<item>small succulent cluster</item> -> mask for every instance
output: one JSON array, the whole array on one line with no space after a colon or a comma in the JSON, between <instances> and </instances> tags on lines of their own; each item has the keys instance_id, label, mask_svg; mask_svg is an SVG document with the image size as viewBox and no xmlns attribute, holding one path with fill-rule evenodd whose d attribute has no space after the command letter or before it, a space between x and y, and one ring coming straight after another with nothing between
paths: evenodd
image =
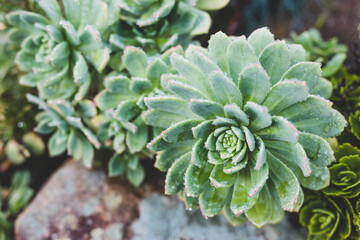
<instances>
[{"instance_id":1,"label":"small succulent cluster","mask_svg":"<svg viewBox=\"0 0 360 240\"><path fill-rule=\"evenodd\" d=\"M52 134L47 144L50 156L57 156L67 153L87 167L93 167L95 150L102 148L115 152L108 165L110 176L126 175L132 184L138 186L144 179L144 169L138 161L153 154L146 148L146 144L154 135L155 128L147 126L140 115L147 109L143 98L163 94L160 84L160 75L169 72L169 56L174 51L184 52L178 44L186 46L193 42L193 37L208 32L211 21L209 14L201 9L215 10L227 5L228 0L199 1L177 0L144 0L140 1L114 0L36 0L38 12L18 10L6 14L3 20L7 28L7 44L12 47L13 59L6 61L10 66L14 60L17 68L21 71L20 84L37 90L26 94L28 101L37 104L41 112L35 117L39 125L34 129L41 134Z\"/></svg>"},{"instance_id":2,"label":"small succulent cluster","mask_svg":"<svg viewBox=\"0 0 360 240\"><path fill-rule=\"evenodd\" d=\"M233 224L241 222L246 218L259 227L265 224L279 222L283 213L280 209L297 212L302 204L304 195L301 186L314 190L318 190L328 186L330 173L327 167L334 160L333 151L324 138L340 135L346 124L344 117L331 107L332 103L321 96L323 92L331 92L331 86L322 82L320 64L305 61L305 50L299 45L288 45L283 41L275 41L272 34L265 28L254 31L247 39L243 36L231 38L220 32L211 37L208 49L188 49L184 56L174 53L170 59L176 74L162 76L162 86L167 92L166 96L146 97L145 102L150 109L142 115L146 123L155 126L159 123L152 119L163 119L161 126L166 129L147 146L158 153L156 165L160 170L167 171L166 184L166 193L171 195L183 190L186 203L193 208L199 206L206 217L211 217L223 211ZM330 90L320 91L326 85Z\"/></svg>"},{"instance_id":3,"label":"small succulent cluster","mask_svg":"<svg viewBox=\"0 0 360 240\"><path fill-rule=\"evenodd\" d=\"M230 0L36 0L39 11L13 11L0 18L6 28L6 41L0 36L0 81L12 74L26 89L21 95L42 110L36 116L38 133L51 135L47 143L50 156L67 154L91 168L94 164L96 150L102 149L113 156L106 160L110 177L124 176L135 186L139 186L145 178L145 170L139 161L156 155L155 167L167 173L165 190L167 194L178 194L189 209L201 208L204 217L212 217L222 212L234 226L248 220L260 228L265 224L279 222L286 211L300 211L300 222L309 228L309 239L344 239L356 236L360 226L359 150L346 144L340 146L335 156L327 138L338 136L350 121L349 132L360 140L360 111L354 111L352 104L347 104L345 119L336 109L341 110L337 103L343 101L340 90L349 95L351 100L358 103L358 77L344 83L338 79L347 49L334 39L323 41L317 30L311 30L300 35L293 35L290 42L277 41L267 28L256 29L249 37L230 37L221 32L213 35L207 48L201 47L194 37L208 32L211 24L209 12L224 7ZM21 144L12 140L8 141L5 152L19 163L24 161L29 152L44 152L44 147L37 135L31 133L24 136ZM9 199L10 215L16 213L31 196L26 173L21 181L16 174ZM0 212L0 227L9 228L4 216ZM334 107L329 99L335 85ZM0 95L10 90L1 85ZM0 120L0 131L5 128ZM321 70L320 62L326 66ZM27 112L37 112L29 108ZM324 78L331 77L331 82Z\"/></svg>"}]
</instances>

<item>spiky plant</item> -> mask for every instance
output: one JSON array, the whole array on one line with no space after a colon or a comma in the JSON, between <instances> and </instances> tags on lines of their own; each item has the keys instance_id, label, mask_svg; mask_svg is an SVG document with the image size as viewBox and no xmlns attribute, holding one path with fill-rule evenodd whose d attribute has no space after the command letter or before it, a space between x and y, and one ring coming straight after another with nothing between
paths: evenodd
<instances>
[{"instance_id":1,"label":"spiky plant","mask_svg":"<svg viewBox=\"0 0 360 240\"><path fill-rule=\"evenodd\" d=\"M265 224L278 222L284 213L281 209L288 211L298 211L303 201L303 192L301 186L311 189L318 190L329 185L329 171L327 167L334 159L333 152L329 145L323 138L335 136L341 133L346 124L344 117L331 107L331 102L319 96L318 87L322 82L320 64L312 62L305 62L305 50L300 45L288 45L283 41L276 41L267 28L255 30L247 40L244 36L238 37L229 37L220 32L212 36L207 49L200 49L186 52L185 57L175 53L171 57L171 63L176 73L162 76L162 85L168 94L164 96L144 98L149 110L143 114L144 121L150 125L165 128L163 132L148 144L149 149L158 152L156 167L167 172L165 192L170 195L185 190L187 204L196 207L198 203L205 217L211 217L223 211L234 225L243 222L246 218L259 227Z\"/></svg>"},{"instance_id":2,"label":"spiky plant","mask_svg":"<svg viewBox=\"0 0 360 240\"><path fill-rule=\"evenodd\" d=\"M149 58L144 51L139 48L128 46L125 50L122 59L125 69L122 73L116 72L110 73L104 80L105 89L96 96L95 101L101 112L93 121L98 127L98 135L99 139L106 146L116 152L109 162L109 175L112 176L126 175L130 182L137 186L141 183L144 177L144 171L142 167L139 163L140 158L149 154L145 148L148 141L153 137L152 128L146 125L141 117L141 113L148 109L144 103L144 97L150 96L163 95L160 85L160 80L161 74L166 73L170 71L169 64L170 63L169 56L174 52L183 53L182 47L178 47L170 49L163 54Z\"/></svg>"},{"instance_id":3,"label":"spiky plant","mask_svg":"<svg viewBox=\"0 0 360 240\"><path fill-rule=\"evenodd\" d=\"M90 76L89 71L93 68L100 72L103 70L109 60L110 50L102 41L102 35L113 22L117 20L117 8L114 0L101 1L99 0L63 0L62 3L64 14L56 0L37 0L38 4L46 15L46 16L32 12L24 11L17 11L11 12L6 15L7 24L13 28L8 33L9 42L20 45L20 49L17 54L15 61L19 69L26 73L19 79L21 84L32 87L37 87L41 97L46 99L69 98L76 92L75 100L81 100L86 94L90 85Z\"/></svg>"},{"instance_id":4,"label":"spiky plant","mask_svg":"<svg viewBox=\"0 0 360 240\"><path fill-rule=\"evenodd\" d=\"M207 33L210 27L211 21L209 14L193 6L196 1L190 0L142 0L138 1L120 0L119 4L121 9L120 14L121 21L118 22L114 29L115 33L111 35L110 42L120 50L124 50L127 45L142 47L149 54L154 54L162 52L172 47L180 44L186 46L190 43L193 37L198 35Z\"/></svg>"}]
</instances>

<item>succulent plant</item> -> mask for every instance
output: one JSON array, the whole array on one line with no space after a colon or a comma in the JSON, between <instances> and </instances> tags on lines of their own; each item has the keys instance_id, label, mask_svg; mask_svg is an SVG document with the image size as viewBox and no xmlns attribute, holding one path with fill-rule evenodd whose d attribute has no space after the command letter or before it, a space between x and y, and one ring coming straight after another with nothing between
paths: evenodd
<instances>
[{"instance_id":1,"label":"succulent plant","mask_svg":"<svg viewBox=\"0 0 360 240\"><path fill-rule=\"evenodd\" d=\"M103 44L101 35L117 18L117 10L115 0L102 1L98 0L63 0L62 3L64 14L60 11L62 10L56 0L38 0L37 3L45 13L45 16L32 12L24 11L17 11L11 12L6 15L7 24L13 27L8 34L9 42L20 45L20 49L17 54L15 61L19 69L26 73L20 79L20 83L27 86L33 87L37 86L40 96L45 99L69 98L76 92L75 100L79 101L85 96L91 83L89 71L93 68L100 72L103 70L109 60L110 54L110 49Z\"/></svg>"},{"instance_id":2,"label":"succulent plant","mask_svg":"<svg viewBox=\"0 0 360 240\"><path fill-rule=\"evenodd\" d=\"M255 30L249 37L229 37L220 32L211 37L208 49L196 48L187 50L185 57L173 52L170 60L175 73L162 75L161 83L168 95L144 98L149 110L143 113L143 119L148 124L166 129L147 145L152 150L158 152L156 166L160 170L167 171L165 192L170 195L184 190L188 203L198 203L205 217L213 217L223 209L226 216L235 224L246 218L259 227L267 223L279 222L284 210L297 212L303 201L302 186L316 191L329 185L329 171L327 167L334 159L333 152L330 145L322 138L336 136L342 132L346 124L344 117L337 111L331 108L331 102L319 96L317 85L322 83L320 63L306 62L304 49L298 45L288 45L283 41L276 41L267 28Z\"/></svg>"},{"instance_id":3,"label":"succulent plant","mask_svg":"<svg viewBox=\"0 0 360 240\"><path fill-rule=\"evenodd\" d=\"M67 101L63 99L45 101L37 97L27 93L27 100L36 104L44 111L39 113L36 117L38 124L35 131L41 134L52 134L48 142L48 148L50 157L63 154L65 151L76 160L81 160L84 165L89 168L92 167L94 155L94 148L99 149L101 145L96 136L91 129L84 124L84 121L93 117L96 115L96 107L94 103L89 100L83 100L76 105L78 111Z\"/></svg>"},{"instance_id":4,"label":"succulent plant","mask_svg":"<svg viewBox=\"0 0 360 240\"><path fill-rule=\"evenodd\" d=\"M170 49L163 54L149 58L144 51L139 48L128 46L125 50L122 59L125 69L122 73L116 72L110 73L104 80L105 89L96 96L95 101L101 111L99 115L93 119L94 124L98 126L98 138L103 144L113 150L115 154L111 159L108 166L110 176L118 176L125 173L130 181L135 185L139 185L143 179L144 175L144 171L142 167L139 163L139 159L143 156L147 154L146 145L152 136L152 128L146 125L141 117L141 113L148 108L144 103L144 97L164 94L163 93L160 86L160 80L161 74L169 72L169 57L171 53L176 52L183 53L182 47L178 47Z\"/></svg>"},{"instance_id":5,"label":"succulent plant","mask_svg":"<svg viewBox=\"0 0 360 240\"><path fill-rule=\"evenodd\" d=\"M338 161L330 167L329 167L331 179L330 184L327 188L323 189L323 192L328 195L337 196L341 196L349 198L355 197L359 195L360 191L360 151L357 147L352 146L347 142L339 147L335 155Z\"/></svg>"},{"instance_id":6,"label":"succulent plant","mask_svg":"<svg viewBox=\"0 0 360 240\"><path fill-rule=\"evenodd\" d=\"M309 232L308 239L311 240L319 239L324 240L342 240L349 239L353 235L357 235L357 232L351 233L352 223L351 219L354 212L352 206L346 198L333 198L324 196L319 194L314 193L307 196L301 209L299 215L300 223L304 226L308 228Z\"/></svg>"},{"instance_id":7,"label":"succulent plant","mask_svg":"<svg viewBox=\"0 0 360 240\"><path fill-rule=\"evenodd\" d=\"M325 77L330 77L337 73L343 64L346 58L347 49L346 45L339 44L337 38L332 38L327 41L323 41L321 34L318 30L313 28L298 35L295 33L291 33L291 37L290 42L300 44L303 46L306 51L306 59L310 61L314 61L319 62L324 64L322 76Z\"/></svg>"},{"instance_id":8,"label":"succulent plant","mask_svg":"<svg viewBox=\"0 0 360 240\"><path fill-rule=\"evenodd\" d=\"M187 46L193 37L198 35L207 33L210 27L211 21L209 14L193 6L194 1L190 0L144 0L138 1L120 0L119 4L121 9L120 14L121 21L118 22L114 29L115 33L110 36L110 43L120 50L124 50L127 45L142 47L149 54L154 54L163 52L173 46L180 45Z\"/></svg>"}]
</instances>

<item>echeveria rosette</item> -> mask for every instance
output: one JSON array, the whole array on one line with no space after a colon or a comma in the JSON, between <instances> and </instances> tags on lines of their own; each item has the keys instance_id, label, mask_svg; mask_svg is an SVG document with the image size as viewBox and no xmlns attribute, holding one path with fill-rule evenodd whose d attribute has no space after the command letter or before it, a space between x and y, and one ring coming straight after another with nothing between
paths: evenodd
<instances>
[{"instance_id":1,"label":"echeveria rosette","mask_svg":"<svg viewBox=\"0 0 360 240\"><path fill-rule=\"evenodd\" d=\"M99 73L103 70L110 58L110 49L103 44L101 36L118 17L112 12L116 10L115 1L87 0L75 1L77 0L63 0L62 4L64 15L58 3L54 0L38 0L37 2L46 15L45 17L37 13L24 11L17 11L11 12L6 15L7 22L12 28L9 32L9 41L20 45L20 49L17 54L15 61L20 70L27 73L20 78L20 83L24 85L33 87L37 86L40 94L43 99L69 98L76 92L75 100L79 101L85 96L91 83L90 78L90 73L91 67L95 68Z\"/></svg>"},{"instance_id":2,"label":"echeveria rosette","mask_svg":"<svg viewBox=\"0 0 360 240\"><path fill-rule=\"evenodd\" d=\"M76 160L79 160L88 168L92 167L94 158L94 148L99 149L101 145L93 131L84 123L86 119L89 120L96 115L96 107L94 103L89 100L83 100L76 105L76 112L74 107L71 103L63 99L51 100L45 101L33 95L27 94L28 101L36 104L44 111L39 113L36 117L38 124L35 131L41 134L52 134L48 142L49 156L55 156L60 155L66 152Z\"/></svg>"},{"instance_id":3,"label":"echeveria rosette","mask_svg":"<svg viewBox=\"0 0 360 240\"><path fill-rule=\"evenodd\" d=\"M191 42L192 38L198 35L207 33L210 27L211 21L209 14L204 11L200 10L193 6L194 1L162 0L142 0L138 1L126 0L120 0L119 4L121 9L120 14L121 19L114 27L114 33L110 37L110 43L118 49L113 51L119 51L123 50L129 45L143 48L149 54L153 54L161 53L170 48L179 45L186 46Z\"/></svg>"},{"instance_id":4,"label":"echeveria rosette","mask_svg":"<svg viewBox=\"0 0 360 240\"><path fill-rule=\"evenodd\" d=\"M360 150L353 146L348 143L346 143L338 147L335 155L338 161L329 167L331 179L330 184L327 188L323 189L323 192L328 195L335 196L340 196L350 198L357 197L360 193Z\"/></svg>"},{"instance_id":5,"label":"echeveria rosette","mask_svg":"<svg viewBox=\"0 0 360 240\"><path fill-rule=\"evenodd\" d=\"M345 198L328 197L317 193L307 194L303 205L299 213L300 222L303 226L307 227L309 231L308 238L310 240L342 240L349 239L352 235L356 235L356 233L352 233L352 224L351 220L354 212L350 202Z\"/></svg>"},{"instance_id":6,"label":"echeveria rosette","mask_svg":"<svg viewBox=\"0 0 360 240\"><path fill-rule=\"evenodd\" d=\"M167 172L165 193L172 194L185 190L189 202L198 201L204 216L211 217L217 214L223 209L228 218L234 222L241 222L245 217L258 226L279 221L284 213L280 210L297 211L302 204L303 194L300 184L316 191L329 185L329 172L327 167L334 159L330 145L322 138L335 136L341 133L346 123L344 117L331 107L331 102L317 95L316 86L321 83L321 72L319 63L305 62L305 52L300 45L288 45L283 41L275 41L273 35L265 28L254 31L248 38L243 37L229 37L220 32L210 38L208 49L197 48L186 52L185 57L175 53L171 57L171 63L176 72L162 76L162 85L168 94L164 96L146 98L145 103L151 109L143 114L144 121L148 124L166 129L147 146L158 153L156 167Z\"/></svg>"},{"instance_id":7,"label":"echeveria rosette","mask_svg":"<svg viewBox=\"0 0 360 240\"><path fill-rule=\"evenodd\" d=\"M164 54L149 58L144 51L139 48L128 46L125 50L122 59L125 68L122 73L114 72L105 77L104 82L105 89L96 96L95 101L101 112L96 118L99 139L106 146L115 151L115 156L109 161L109 176L117 176L126 173L130 181L136 185L140 184L141 180L133 181L132 172L136 171L144 176L142 168L138 163L141 155L147 154L146 143L153 137L152 132L152 127L147 126L142 119L141 114L147 108L144 102L144 97L164 94L163 93L160 86L160 78L162 74L170 71L169 62L170 64L169 56L174 52L184 53L181 47L175 47L165 52Z\"/></svg>"}]
</instances>

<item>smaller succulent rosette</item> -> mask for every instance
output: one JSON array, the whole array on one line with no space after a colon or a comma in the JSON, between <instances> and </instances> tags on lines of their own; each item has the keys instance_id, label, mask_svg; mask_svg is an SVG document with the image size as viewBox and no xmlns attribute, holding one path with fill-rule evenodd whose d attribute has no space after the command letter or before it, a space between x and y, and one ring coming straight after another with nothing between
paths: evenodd
<instances>
[{"instance_id":1,"label":"smaller succulent rosette","mask_svg":"<svg viewBox=\"0 0 360 240\"><path fill-rule=\"evenodd\" d=\"M147 143L153 136L153 128L146 125L141 116L142 112L148 109L144 103L144 97L164 94L160 87L160 78L162 74L170 71L169 64L169 56L174 52L183 53L182 47L173 48L161 55L149 58L144 51L139 48L128 46L125 50L122 59L125 68L122 73L114 72L105 77L104 82L105 89L100 92L95 98L96 103L101 112L93 121L98 127L98 137L102 144L115 152L109 163L109 176L116 176L125 174L134 185L139 185L144 177L144 171L142 167L139 163L140 157L150 153L146 148Z\"/></svg>"},{"instance_id":2,"label":"smaller succulent rosette","mask_svg":"<svg viewBox=\"0 0 360 240\"><path fill-rule=\"evenodd\" d=\"M178 45L187 46L192 40L192 38L198 35L207 33L211 24L211 20L208 13L193 6L194 1L172 0L142 0L138 1L126 0L120 0L120 16L121 20L114 26L114 33L110 37L110 43L119 50L123 50L128 45L140 47L146 50L147 54L152 54L161 53L170 48Z\"/></svg>"},{"instance_id":3,"label":"smaller succulent rosette","mask_svg":"<svg viewBox=\"0 0 360 240\"><path fill-rule=\"evenodd\" d=\"M101 35L118 17L113 13L115 1L110 0L106 2L98 0L93 1L87 0L76 1L74 0L61 0L64 13L63 15L61 6L54 0L38 0L38 4L46 15L46 17L37 13L25 11L17 11L11 12L6 15L7 24L12 27L8 34L9 41L20 46L15 61L20 70L26 72L20 79L21 84L32 87L37 87L42 99L55 99L59 98L68 99L76 93L75 100L80 100L85 96L91 83L90 78L90 74L91 66L99 72L101 72L109 61L110 53L110 49L104 45Z\"/></svg>"},{"instance_id":4,"label":"smaller succulent rosette","mask_svg":"<svg viewBox=\"0 0 360 240\"><path fill-rule=\"evenodd\" d=\"M30 94L27 94L28 101L38 105L44 111L39 113L36 117L38 124L35 131L41 134L52 134L48 142L49 156L56 156L65 153L65 152L76 160L81 161L86 167L91 168L94 160L94 149L98 149L102 146L93 132L85 123L86 119L89 120L96 115L96 107L94 103L89 100L83 100L76 105L78 111L75 111L75 107L65 100L61 99L57 100L51 100L45 101L37 97Z\"/></svg>"},{"instance_id":5,"label":"smaller succulent rosette","mask_svg":"<svg viewBox=\"0 0 360 240\"><path fill-rule=\"evenodd\" d=\"M338 161L329 167L331 179L330 186L322 190L327 195L337 196L341 196L351 198L358 196L360 193L360 150L353 146L348 143L346 143L338 147L335 155Z\"/></svg>"},{"instance_id":6,"label":"smaller succulent rosette","mask_svg":"<svg viewBox=\"0 0 360 240\"><path fill-rule=\"evenodd\" d=\"M353 209L349 201L345 198L335 198L329 197L314 193L316 194L309 194L305 199L303 206L300 211L299 214L300 223L304 226L308 228L309 231L308 240L342 240L349 239L351 235L356 235L356 233L352 233L352 224L351 220L353 216Z\"/></svg>"},{"instance_id":7,"label":"smaller succulent rosette","mask_svg":"<svg viewBox=\"0 0 360 240\"><path fill-rule=\"evenodd\" d=\"M229 37L220 32L212 36L207 49L195 46L188 48L184 56L173 53L170 59L174 72L162 75L161 83L167 94L163 96L147 97L144 102L150 109L142 114L146 124L166 129L148 144L149 148L158 153L155 167L167 172L165 192L171 195L184 190L187 204L200 207L205 217L211 217L223 211L233 224L241 223L246 218L259 227L267 223L277 223L282 217L284 211L297 211L301 206L303 199L302 187L318 190L329 185L329 171L327 167L334 159L333 152L330 146L323 137L331 137L340 134L346 125L344 117L337 111L332 108L332 103L320 96L321 92L317 86L322 84L320 64L305 61L305 50L299 45L288 45L283 41L276 41L267 28L255 30L249 37Z\"/></svg>"}]
</instances>

